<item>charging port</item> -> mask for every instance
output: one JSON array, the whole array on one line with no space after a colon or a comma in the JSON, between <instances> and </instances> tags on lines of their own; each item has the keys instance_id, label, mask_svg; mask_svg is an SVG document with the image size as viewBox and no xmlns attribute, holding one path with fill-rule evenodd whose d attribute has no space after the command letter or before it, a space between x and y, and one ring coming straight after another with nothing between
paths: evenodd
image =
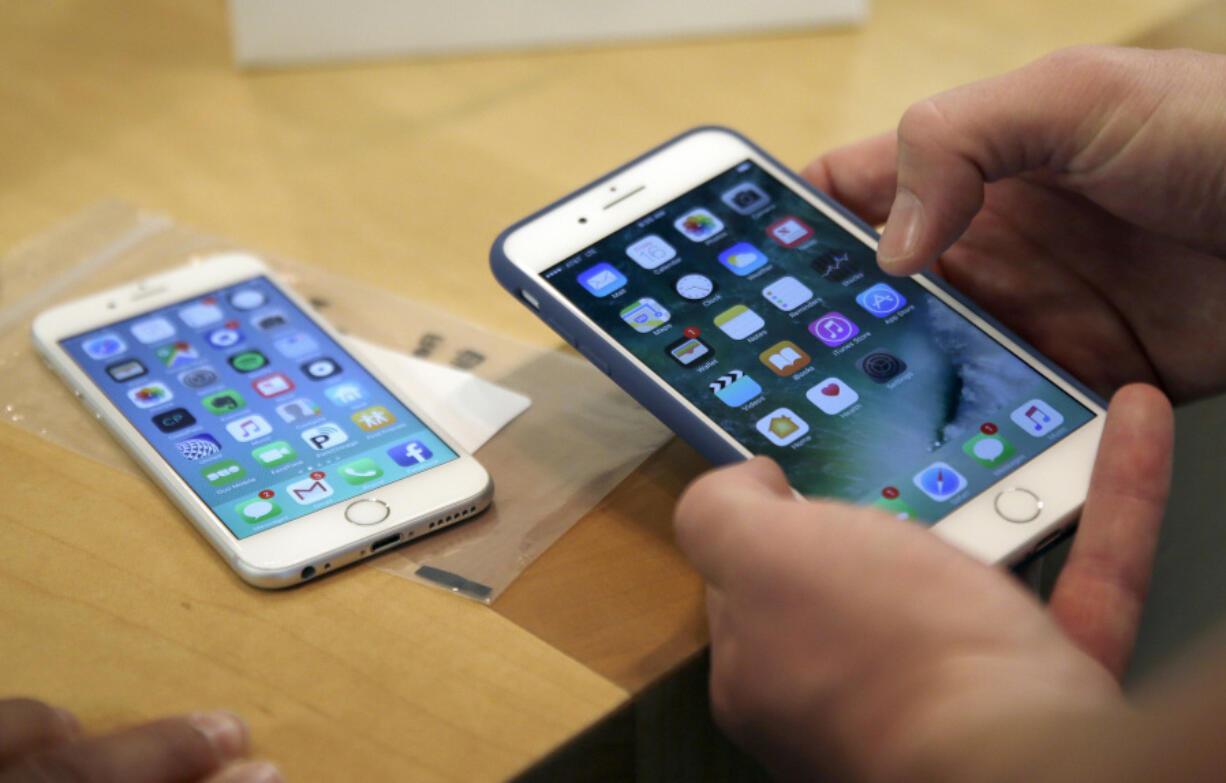
<instances>
[{"instance_id":1,"label":"charging port","mask_svg":"<svg viewBox=\"0 0 1226 783\"><path fill-rule=\"evenodd\" d=\"M393 545L399 542L402 537L398 534L378 540L372 544L370 550L372 554L375 552Z\"/></svg>"}]
</instances>

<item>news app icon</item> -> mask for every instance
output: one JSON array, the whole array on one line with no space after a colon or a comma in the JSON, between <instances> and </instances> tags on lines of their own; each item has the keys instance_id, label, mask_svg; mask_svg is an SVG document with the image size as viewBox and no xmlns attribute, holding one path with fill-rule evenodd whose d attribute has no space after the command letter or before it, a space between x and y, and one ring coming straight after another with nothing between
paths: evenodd
<instances>
[{"instance_id":1,"label":"news app icon","mask_svg":"<svg viewBox=\"0 0 1226 783\"><path fill-rule=\"evenodd\" d=\"M1032 437L1042 437L1061 426L1064 421L1063 416L1050 405L1044 401L1036 398L1028 401L1011 413L1010 419Z\"/></svg>"},{"instance_id":2,"label":"news app icon","mask_svg":"<svg viewBox=\"0 0 1226 783\"><path fill-rule=\"evenodd\" d=\"M350 439L342 427L332 422L325 422L317 426L306 429L300 434L302 438L314 451L322 451L336 447Z\"/></svg>"},{"instance_id":3,"label":"news app icon","mask_svg":"<svg viewBox=\"0 0 1226 783\"><path fill-rule=\"evenodd\" d=\"M264 436L271 433L273 429L266 419L257 414L251 414L227 423L226 428L230 435L240 442L247 442Z\"/></svg>"},{"instance_id":4,"label":"news app icon","mask_svg":"<svg viewBox=\"0 0 1226 783\"><path fill-rule=\"evenodd\" d=\"M292 381L283 373L277 372L257 379L252 384L253 389L263 398L272 398L293 391L295 387Z\"/></svg>"},{"instance_id":5,"label":"news app icon","mask_svg":"<svg viewBox=\"0 0 1226 783\"><path fill-rule=\"evenodd\" d=\"M601 262L580 273L577 280L588 292L597 297L604 297L624 287L627 283L627 278L608 262Z\"/></svg>"},{"instance_id":6,"label":"news app icon","mask_svg":"<svg viewBox=\"0 0 1226 783\"><path fill-rule=\"evenodd\" d=\"M787 216L767 226L766 233L780 245L786 248L794 248L806 242L814 236L813 229L795 216Z\"/></svg>"},{"instance_id":7,"label":"news app icon","mask_svg":"<svg viewBox=\"0 0 1226 783\"><path fill-rule=\"evenodd\" d=\"M652 270L661 266L676 257L677 253L674 247L658 235L652 234L643 237L627 247L626 253L634 262L644 269Z\"/></svg>"},{"instance_id":8,"label":"news app icon","mask_svg":"<svg viewBox=\"0 0 1226 783\"><path fill-rule=\"evenodd\" d=\"M778 446L787 446L799 439L809 432L809 425L797 414L789 408L782 407L775 410L758 420L755 428L772 443Z\"/></svg>"},{"instance_id":9,"label":"news app icon","mask_svg":"<svg viewBox=\"0 0 1226 783\"><path fill-rule=\"evenodd\" d=\"M388 449L386 454L401 467L411 467L425 462L431 459L433 455L429 448L419 441L409 441Z\"/></svg>"},{"instance_id":10,"label":"news app icon","mask_svg":"<svg viewBox=\"0 0 1226 783\"><path fill-rule=\"evenodd\" d=\"M836 347L846 342L857 335L860 331L857 325L845 316L838 312L833 311L825 314L808 325L809 332L828 347Z\"/></svg>"},{"instance_id":11,"label":"news app icon","mask_svg":"<svg viewBox=\"0 0 1226 783\"><path fill-rule=\"evenodd\" d=\"M759 355L760 361L773 372L784 377L790 376L807 366L812 358L802 349L791 341L783 340L768 348Z\"/></svg>"},{"instance_id":12,"label":"news app icon","mask_svg":"<svg viewBox=\"0 0 1226 783\"><path fill-rule=\"evenodd\" d=\"M946 501L967 487L967 482L965 478L945 462L935 462L913 477L914 484L933 500L940 502Z\"/></svg>"}]
</instances>

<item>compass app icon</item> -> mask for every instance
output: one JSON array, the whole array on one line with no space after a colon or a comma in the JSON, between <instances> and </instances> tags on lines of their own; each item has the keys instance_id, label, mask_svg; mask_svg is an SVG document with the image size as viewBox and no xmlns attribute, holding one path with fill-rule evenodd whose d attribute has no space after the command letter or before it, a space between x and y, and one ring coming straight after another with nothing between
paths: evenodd
<instances>
[{"instance_id":1,"label":"compass app icon","mask_svg":"<svg viewBox=\"0 0 1226 783\"><path fill-rule=\"evenodd\" d=\"M931 498L939 502L946 501L964 489L967 485L967 480L947 463L938 461L933 463L915 476L914 481L915 485Z\"/></svg>"}]
</instances>

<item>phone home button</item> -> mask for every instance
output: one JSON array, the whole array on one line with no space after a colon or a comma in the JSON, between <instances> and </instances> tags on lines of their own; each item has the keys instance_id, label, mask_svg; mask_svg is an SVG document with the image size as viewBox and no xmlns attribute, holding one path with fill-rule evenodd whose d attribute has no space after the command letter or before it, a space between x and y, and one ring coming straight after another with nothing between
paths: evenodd
<instances>
[{"instance_id":1,"label":"phone home button","mask_svg":"<svg viewBox=\"0 0 1226 783\"><path fill-rule=\"evenodd\" d=\"M352 523L365 526L377 524L388 517L390 510L386 504L378 500L356 500L345 509L344 515L346 519Z\"/></svg>"},{"instance_id":2,"label":"phone home button","mask_svg":"<svg viewBox=\"0 0 1226 783\"><path fill-rule=\"evenodd\" d=\"M994 503L995 509L999 516L1010 522L1023 523L1031 521L1039 515L1043 507L1043 503L1039 497L1031 491L1021 488L1013 488L1000 492L996 497Z\"/></svg>"}]
</instances>

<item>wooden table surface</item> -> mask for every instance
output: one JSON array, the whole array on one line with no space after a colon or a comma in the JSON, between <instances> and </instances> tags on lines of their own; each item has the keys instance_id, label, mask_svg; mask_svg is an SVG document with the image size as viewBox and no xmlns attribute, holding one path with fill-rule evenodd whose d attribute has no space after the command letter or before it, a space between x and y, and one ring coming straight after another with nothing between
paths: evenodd
<instances>
[{"instance_id":1,"label":"wooden table surface","mask_svg":"<svg viewBox=\"0 0 1226 783\"><path fill-rule=\"evenodd\" d=\"M118 197L266 251L436 304L475 322L545 346L559 342L493 282L485 260L491 239L508 223L684 128L708 122L735 126L796 167L821 150L890 127L908 103L947 86L1010 69L1059 46L1080 42L1203 43L1205 28L1224 31L1222 4L1174 0L878 0L862 29L528 53L496 54L320 69L239 72L230 63L222 2L0 0L0 248L7 248L103 197ZM361 565L289 592L260 592L241 583L148 481L70 453L7 423L0 425L0 694L39 694L76 710L90 730L102 730L168 712L214 706L238 709L253 723L257 752L277 760L293 780L500 780L524 769L703 648L701 587L671 543L671 502L705 463L675 441L654 457L547 552L490 608Z\"/></svg>"}]
</instances>

